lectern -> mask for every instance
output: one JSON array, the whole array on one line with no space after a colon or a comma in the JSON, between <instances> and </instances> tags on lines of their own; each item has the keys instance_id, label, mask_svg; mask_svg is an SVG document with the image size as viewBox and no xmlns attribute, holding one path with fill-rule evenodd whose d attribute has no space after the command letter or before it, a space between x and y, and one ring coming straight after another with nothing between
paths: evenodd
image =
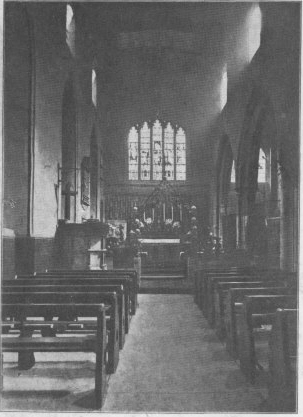
<instances>
[{"instance_id":1,"label":"lectern","mask_svg":"<svg viewBox=\"0 0 303 417\"><path fill-rule=\"evenodd\" d=\"M106 251L104 241L108 233L108 225L99 221L93 220L89 220L83 223L66 223L62 222L58 226L55 239L56 243L55 268L70 269L104 269L104 252Z\"/></svg>"}]
</instances>

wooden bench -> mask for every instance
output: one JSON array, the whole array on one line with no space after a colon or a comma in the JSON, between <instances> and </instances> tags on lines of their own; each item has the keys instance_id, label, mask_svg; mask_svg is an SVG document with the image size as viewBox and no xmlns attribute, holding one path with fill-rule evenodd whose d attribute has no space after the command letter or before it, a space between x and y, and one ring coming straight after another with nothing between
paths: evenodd
<instances>
[{"instance_id":1,"label":"wooden bench","mask_svg":"<svg viewBox=\"0 0 303 417\"><path fill-rule=\"evenodd\" d=\"M270 411L277 412L290 412L295 413L297 410L297 379L298 375L297 368L297 337L298 311L294 309L278 309L274 315L271 333L269 341L269 371L268 400Z\"/></svg>"},{"instance_id":2,"label":"wooden bench","mask_svg":"<svg viewBox=\"0 0 303 417\"><path fill-rule=\"evenodd\" d=\"M254 280L281 280L285 279L289 280L293 280L297 273L292 273L288 271L284 271L271 269L259 268L244 268L243 270L222 272L218 272L208 271L203 273L200 277L198 281L198 287L199 295L198 293L199 306L203 312L204 316L208 318L209 311L212 311L212 306L213 298L212 294L213 290L210 286L211 280L213 278L218 278L220 277L226 279L233 277L238 281L242 281L238 279L246 277L246 281L250 276Z\"/></svg>"},{"instance_id":3,"label":"wooden bench","mask_svg":"<svg viewBox=\"0 0 303 417\"><path fill-rule=\"evenodd\" d=\"M218 336L221 340L225 340L226 336L226 331L225 326L226 322L225 318L228 294L230 289L237 288L243 289L243 293L245 293L245 289L248 288L248 294L252 294L251 289L270 288L276 289L278 287L281 294L286 293L286 286L285 288L284 283L277 280L278 281L259 281L237 282L216 282L214 290L214 325ZM263 294L257 290L256 294ZM273 294L277 294L274 291Z\"/></svg>"},{"instance_id":4,"label":"wooden bench","mask_svg":"<svg viewBox=\"0 0 303 417\"><path fill-rule=\"evenodd\" d=\"M131 283L129 278L117 278L113 277L109 279L110 278L90 277L86 278L86 277L83 278L79 276L55 277L44 277L40 278L39 276L26 276L26 278L20 278L20 276L13 280L3 280L3 286L21 286L26 287L26 286L49 285L66 285L79 286L114 285L123 285L123 288L125 288L126 292L130 296L125 298L125 324L126 330L128 333L130 324L131 312L131 299L132 295L131 288Z\"/></svg>"},{"instance_id":5,"label":"wooden bench","mask_svg":"<svg viewBox=\"0 0 303 417\"><path fill-rule=\"evenodd\" d=\"M132 284L131 291L132 295L131 314L135 315L138 304L138 299L137 295L139 291L140 285L138 273L135 269L129 269L124 269L102 270L79 270L57 269L52 269L46 270L46 274L55 276L60 275L60 276L73 275L89 276L112 277L126 277L130 279ZM37 273L35 274L41 276L43 273Z\"/></svg>"},{"instance_id":6,"label":"wooden bench","mask_svg":"<svg viewBox=\"0 0 303 417\"><path fill-rule=\"evenodd\" d=\"M128 333L129 327L129 317L126 317L126 311L125 307L127 298L129 301L129 293L123 285L108 285L104 284L94 285L65 285L61 284L53 285L44 285L44 279L42 285L35 284L33 279L33 285L19 286L21 285L12 285L10 286L8 281L2 288L2 293L11 292L20 292L30 294L40 292L58 292L67 294L73 292L84 293L111 292L115 292L117 295L119 319L119 340L120 348L122 349L125 342L125 333Z\"/></svg>"},{"instance_id":7,"label":"wooden bench","mask_svg":"<svg viewBox=\"0 0 303 417\"><path fill-rule=\"evenodd\" d=\"M30 278L43 279L47 279L50 283L50 280L66 280L66 282L70 282L73 280L81 280L85 279L85 283L86 282L91 279L93 284L94 280L100 280L100 282L111 284L118 284L127 286L129 293L130 305L129 303L130 313L128 314L134 315L136 310L137 300L137 291L134 285L134 281L129 275L117 274L118 275L110 274L106 274L99 275L90 273L86 274L78 273L78 272L74 274L70 273L66 274L47 274L25 275L20 275L16 276L16 279L26 279ZM97 282L95 281L95 285Z\"/></svg>"},{"instance_id":8,"label":"wooden bench","mask_svg":"<svg viewBox=\"0 0 303 417\"><path fill-rule=\"evenodd\" d=\"M214 274L214 273L205 274L200 281L199 288L200 294L199 298L201 303L200 307L203 313L206 318L210 309L209 303L212 301L208 298L211 291L210 286L211 279L218 278L222 278L222 282L224 279L228 279L232 280L232 278L239 281L242 277L248 279L251 277L256 277L257 280L258 275L251 273L237 272L239 273L218 273Z\"/></svg>"},{"instance_id":9,"label":"wooden bench","mask_svg":"<svg viewBox=\"0 0 303 417\"><path fill-rule=\"evenodd\" d=\"M197 305L202 309L203 300L201 298L202 294L203 296L203 292L202 288L203 282L207 275L214 274L230 274L235 275L239 273L244 274L246 273L248 268L228 267L230 268L222 267L221 268L217 268L201 269L196 270L194 276L194 300Z\"/></svg>"},{"instance_id":10,"label":"wooden bench","mask_svg":"<svg viewBox=\"0 0 303 417\"><path fill-rule=\"evenodd\" d=\"M207 310L206 317L210 326L214 328L215 322L215 285L220 282L250 282L257 281L255 282L265 281L263 282L269 281L266 276L258 275L260 276L253 276L219 277L210 277L208 281L207 292ZM281 285L281 280L277 280L277 284Z\"/></svg>"},{"instance_id":11,"label":"wooden bench","mask_svg":"<svg viewBox=\"0 0 303 417\"><path fill-rule=\"evenodd\" d=\"M274 280L277 284L277 286L283 286L288 287L288 282L293 277L293 273L277 271L267 270L262 272L264 273L259 272L258 275L246 276L242 277L240 276L235 277L235 282L259 281L263 281L265 286L268 286L267 282L273 282ZM206 315L211 326L215 326L215 318L216 310L215 312L216 294L216 290L218 282L227 282L232 281L230 277L209 277L208 282L207 296L208 302L207 301L208 308L207 315Z\"/></svg>"},{"instance_id":12,"label":"wooden bench","mask_svg":"<svg viewBox=\"0 0 303 417\"><path fill-rule=\"evenodd\" d=\"M106 311L109 315L108 326L109 335L108 336L108 354L107 373L114 373L117 368L119 360L119 321L118 312L117 297L115 293L73 293L45 292L46 293L39 292L30 294L28 293L8 293L4 292L2 295L2 302L5 304L41 304L54 303L67 304L93 304L102 303L111 307ZM68 316L64 313L60 318L66 320L73 321L73 325L78 317L75 315L74 317ZM40 323L40 325L44 326L44 334L47 334L46 330L51 328L45 324ZM90 331L93 331L96 323L90 322ZM52 316L44 316L47 321L52 321ZM84 330L88 328L88 323L86 323ZM84 332L80 329L78 329L78 334L80 330Z\"/></svg>"},{"instance_id":13,"label":"wooden bench","mask_svg":"<svg viewBox=\"0 0 303 417\"><path fill-rule=\"evenodd\" d=\"M273 320L275 312L278 308L297 308L297 301L296 297L283 295L245 295L243 303L240 307L239 320L239 338L238 349L241 369L244 374L251 383L254 383L258 369L262 369L257 358L256 349L256 339L258 335L266 337L266 347L268 344L268 337Z\"/></svg>"},{"instance_id":14,"label":"wooden bench","mask_svg":"<svg viewBox=\"0 0 303 417\"><path fill-rule=\"evenodd\" d=\"M230 287L226 295L225 307L224 316L224 329L226 337L225 340L226 349L234 358L238 358L238 341L239 327L237 324L238 315L241 310L241 306L244 300L246 295L287 295L288 291L286 287L276 287L266 286L267 282L261 283L259 287L246 287L239 288L240 283L235 285L234 287Z\"/></svg>"},{"instance_id":15,"label":"wooden bench","mask_svg":"<svg viewBox=\"0 0 303 417\"><path fill-rule=\"evenodd\" d=\"M86 335L74 337L18 337L7 335L1 337L2 348L2 352L33 352L93 352L96 354L95 377L95 405L96 409L100 409L103 405L107 389L105 352L106 346L106 321L105 317L106 307L101 304L87 304L83 305L79 304L68 305L64 304L35 304L31 305L17 304L2 304L2 318L15 316L21 326L26 326L27 319L31 317L37 317L46 315L56 317L65 314L76 315L80 317L93 317L97 318L95 335ZM54 325L60 325L60 322L54 320ZM35 325L33 320L31 325Z\"/></svg>"}]
</instances>

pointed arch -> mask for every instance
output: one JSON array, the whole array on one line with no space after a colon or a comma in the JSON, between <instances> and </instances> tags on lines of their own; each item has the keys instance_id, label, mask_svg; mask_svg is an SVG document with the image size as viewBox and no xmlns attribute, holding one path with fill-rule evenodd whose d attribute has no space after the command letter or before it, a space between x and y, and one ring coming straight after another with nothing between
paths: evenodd
<instances>
[{"instance_id":1,"label":"pointed arch","mask_svg":"<svg viewBox=\"0 0 303 417\"><path fill-rule=\"evenodd\" d=\"M272 216L277 216L277 209L279 205L278 198L277 161L271 162L271 154L277 155L276 126L273 107L268 97L264 96L261 89L255 86L246 108L243 124L244 128L242 132L239 148L237 168L237 189L239 193L239 204L238 208L239 214L239 225L240 247L247 250L261 262L271 262L274 267L279 261L280 252L279 239L269 240L268 221ZM271 230L271 233L279 234L280 222L275 222L275 231Z\"/></svg>"}]
</instances>

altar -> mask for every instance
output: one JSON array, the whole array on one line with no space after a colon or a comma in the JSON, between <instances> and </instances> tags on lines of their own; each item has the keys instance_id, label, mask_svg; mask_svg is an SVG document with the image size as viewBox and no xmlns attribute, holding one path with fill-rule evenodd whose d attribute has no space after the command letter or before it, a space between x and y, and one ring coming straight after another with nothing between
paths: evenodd
<instances>
[{"instance_id":1,"label":"altar","mask_svg":"<svg viewBox=\"0 0 303 417\"><path fill-rule=\"evenodd\" d=\"M183 264L180 258L181 247L180 243L180 239L174 238L143 238L139 240L141 246L142 258L142 269L154 269L161 268L168 269L173 268L171 269L181 268Z\"/></svg>"}]
</instances>

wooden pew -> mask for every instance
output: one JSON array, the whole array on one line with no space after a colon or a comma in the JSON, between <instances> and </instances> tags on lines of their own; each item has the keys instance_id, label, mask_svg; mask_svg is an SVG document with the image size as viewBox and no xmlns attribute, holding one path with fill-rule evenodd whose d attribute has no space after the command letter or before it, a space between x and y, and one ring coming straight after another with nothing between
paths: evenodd
<instances>
[{"instance_id":1,"label":"wooden pew","mask_svg":"<svg viewBox=\"0 0 303 417\"><path fill-rule=\"evenodd\" d=\"M199 290L199 294L198 298L200 303L200 307L205 317L208 317L209 311L212 311L213 305L212 307L213 298L212 294L213 289L210 287L211 279L221 277L225 279L235 277L235 280L239 281L238 277L239 278L250 277L254 280L260 279L261 280L266 280L270 281L279 279L280 280L287 279L287 281L292 280L296 280L296 274L288 271L284 271L272 269L258 268L247 268L234 272L227 271L227 272L212 272L207 271L200 277L198 286ZM213 318L212 316L211 322Z\"/></svg>"},{"instance_id":2,"label":"wooden pew","mask_svg":"<svg viewBox=\"0 0 303 417\"><path fill-rule=\"evenodd\" d=\"M227 301L227 297L230 289L234 288L238 288L243 289L243 293L245 293L245 288L249 289L248 295L252 293L250 290L254 288L278 288L279 293L284 294L288 291L287 290L283 282L279 281L266 281L258 280L260 281L236 282L216 282L214 289L214 324L218 337L222 340L224 340L226 336L225 321L226 323L225 317ZM257 291L256 294L263 294ZM273 294L277 294L274 291Z\"/></svg>"},{"instance_id":3,"label":"wooden pew","mask_svg":"<svg viewBox=\"0 0 303 417\"><path fill-rule=\"evenodd\" d=\"M237 275L238 273L245 274L248 270L248 268L228 267L230 268L224 267L220 267L222 268L215 267L217 268L211 268L199 269L195 271L194 278L194 300L198 306L202 309L203 299L201 299L203 292L202 285L203 287L203 282L207 275L214 274L228 274Z\"/></svg>"},{"instance_id":4,"label":"wooden pew","mask_svg":"<svg viewBox=\"0 0 303 417\"><path fill-rule=\"evenodd\" d=\"M269 286L265 283L269 282L276 281L278 286L283 286L288 287L288 282L293 276L292 272L282 272L270 270L267 270L262 273L260 271L258 275L250 276L251 280L249 277L243 276L235 277L235 281L241 282L252 281L257 281L259 280L264 282L264 285ZM207 316L209 323L212 327L215 326L215 296L216 285L220 282L225 282L232 281L228 277L224 276L220 277L215 276L211 277L207 280L207 301L208 299L207 305L208 307Z\"/></svg>"},{"instance_id":5,"label":"wooden pew","mask_svg":"<svg viewBox=\"0 0 303 417\"><path fill-rule=\"evenodd\" d=\"M209 300L209 294L212 290L209 288L211 279L216 278L222 278L222 282L225 279L229 279L233 278L236 280L240 281L240 278L244 278L248 279L251 277L256 277L256 280L259 276L253 272L249 273L245 272L238 272L236 273L209 273L204 275L200 281L200 285L199 289L200 293L201 309L205 317L207 317L210 309L211 310L210 306L211 300Z\"/></svg>"},{"instance_id":6,"label":"wooden pew","mask_svg":"<svg viewBox=\"0 0 303 417\"><path fill-rule=\"evenodd\" d=\"M24 278L19 277L13 280L3 280L3 286L20 286L27 287L25 286L50 285L68 285L79 286L110 285L123 285L129 295L125 300L125 324L126 330L128 333L131 314L131 299L132 295L131 288L131 284L129 278L102 278L98 277L90 278L74 276L63 277L57 278L59 277L45 277L41 278L37 276L31 276L29 275Z\"/></svg>"},{"instance_id":7,"label":"wooden pew","mask_svg":"<svg viewBox=\"0 0 303 417\"><path fill-rule=\"evenodd\" d=\"M135 269L129 269L124 269L102 270L80 270L58 269L52 269L46 270L46 274L55 276L59 275L61 276L72 275L91 276L114 277L127 277L131 280L132 284L132 292L133 296L131 308L132 308L131 314L135 315L138 304L138 300L137 295L139 291L140 286L139 277ZM40 276L44 273L35 273Z\"/></svg>"},{"instance_id":8,"label":"wooden pew","mask_svg":"<svg viewBox=\"0 0 303 417\"><path fill-rule=\"evenodd\" d=\"M272 329L269 341L269 370L268 403L271 411L276 412L290 412L295 413L297 410L297 378L298 374L297 369L297 337L298 311L294 309L278 309L274 315Z\"/></svg>"},{"instance_id":9,"label":"wooden pew","mask_svg":"<svg viewBox=\"0 0 303 417\"><path fill-rule=\"evenodd\" d=\"M239 288L240 282L236 287L232 287L227 291L224 316L224 320L225 324L224 327L226 336L225 343L227 351L235 358L238 358L238 339L239 327L237 323L238 315L241 310L241 306L244 300L246 295L288 295L288 290L284 287L276 287L266 286L267 282L264 282L260 287L250 288L246 287Z\"/></svg>"},{"instance_id":10,"label":"wooden pew","mask_svg":"<svg viewBox=\"0 0 303 417\"><path fill-rule=\"evenodd\" d=\"M240 307L239 320L239 338L238 349L241 369L244 374L251 383L255 382L257 372L257 368L261 368L257 359L255 342L258 334L263 333L268 339L269 331L265 326L271 327L275 311L279 308L297 308L297 301L296 297L283 295L245 295L243 303Z\"/></svg>"},{"instance_id":11,"label":"wooden pew","mask_svg":"<svg viewBox=\"0 0 303 417\"><path fill-rule=\"evenodd\" d=\"M38 292L54 292L67 293L77 292L82 293L113 292L117 293L118 306L119 320L119 340L120 348L122 349L124 345L125 341L125 333L128 333L129 323L129 316L126 320L126 311L125 307L127 298L129 303L129 295L126 289L123 285L108 285L104 284L96 285L65 285L61 284L57 285L29 285L24 286L10 285L5 284L2 288L2 293L11 292L20 292L30 294Z\"/></svg>"},{"instance_id":12,"label":"wooden pew","mask_svg":"<svg viewBox=\"0 0 303 417\"><path fill-rule=\"evenodd\" d=\"M31 294L27 293L8 293L4 292L2 295L2 302L5 304L41 304L45 304L49 303L53 304L57 303L64 304L92 304L103 303L110 306L108 310L109 317L108 326L109 333L108 340L108 356L107 373L114 373L117 368L119 360L119 321L118 312L117 297L115 293L68 293L68 294L56 292L44 292L46 293L39 292ZM64 313L63 317L68 320L75 322L78 316L68 317ZM90 330L94 330L95 324L90 322ZM45 317L47 321L52 320L52 317ZM43 322L39 324L43 326ZM85 326L87 329L87 323Z\"/></svg>"},{"instance_id":13,"label":"wooden pew","mask_svg":"<svg viewBox=\"0 0 303 417\"><path fill-rule=\"evenodd\" d=\"M130 306L132 316L136 313L137 303L137 295L138 291L136 281L131 274L124 274L120 273L116 274L111 273L107 273L107 271L101 271L102 275L99 271L71 271L73 272L54 274L56 273L37 273L34 275L17 275L15 279L25 279L30 278L35 276L38 279L48 279L46 280L54 279L58 279L73 280L80 279L91 280L98 279L103 281L108 280L108 284L114 284L112 280L126 280L124 285L128 285L130 294ZM120 284L124 284L121 281Z\"/></svg>"},{"instance_id":14,"label":"wooden pew","mask_svg":"<svg viewBox=\"0 0 303 417\"><path fill-rule=\"evenodd\" d=\"M93 352L96 354L95 377L95 405L96 409L100 409L104 402L107 388L105 355L106 343L106 326L105 315L106 307L101 304L87 304L83 305L79 304L68 305L64 304L35 304L31 305L17 304L10 305L2 304L2 318L15 316L17 321L25 328L27 319L31 317L50 316L57 317L65 314L76 315L80 317L97 317L96 330L95 335L71 337L18 337L7 335L1 336L2 352L33 352ZM54 325L60 325L60 322L54 321ZM31 326L35 323L32 321Z\"/></svg>"},{"instance_id":15,"label":"wooden pew","mask_svg":"<svg viewBox=\"0 0 303 417\"><path fill-rule=\"evenodd\" d=\"M250 282L257 281L255 282L265 281L263 282L269 281L266 276L258 275L260 276L234 276L226 277L222 276L218 277L211 277L208 279L207 292L206 296L208 300L207 303L207 308L206 317L210 326L214 328L215 322L215 285L220 282ZM281 285L281 280L276 281Z\"/></svg>"}]
</instances>

